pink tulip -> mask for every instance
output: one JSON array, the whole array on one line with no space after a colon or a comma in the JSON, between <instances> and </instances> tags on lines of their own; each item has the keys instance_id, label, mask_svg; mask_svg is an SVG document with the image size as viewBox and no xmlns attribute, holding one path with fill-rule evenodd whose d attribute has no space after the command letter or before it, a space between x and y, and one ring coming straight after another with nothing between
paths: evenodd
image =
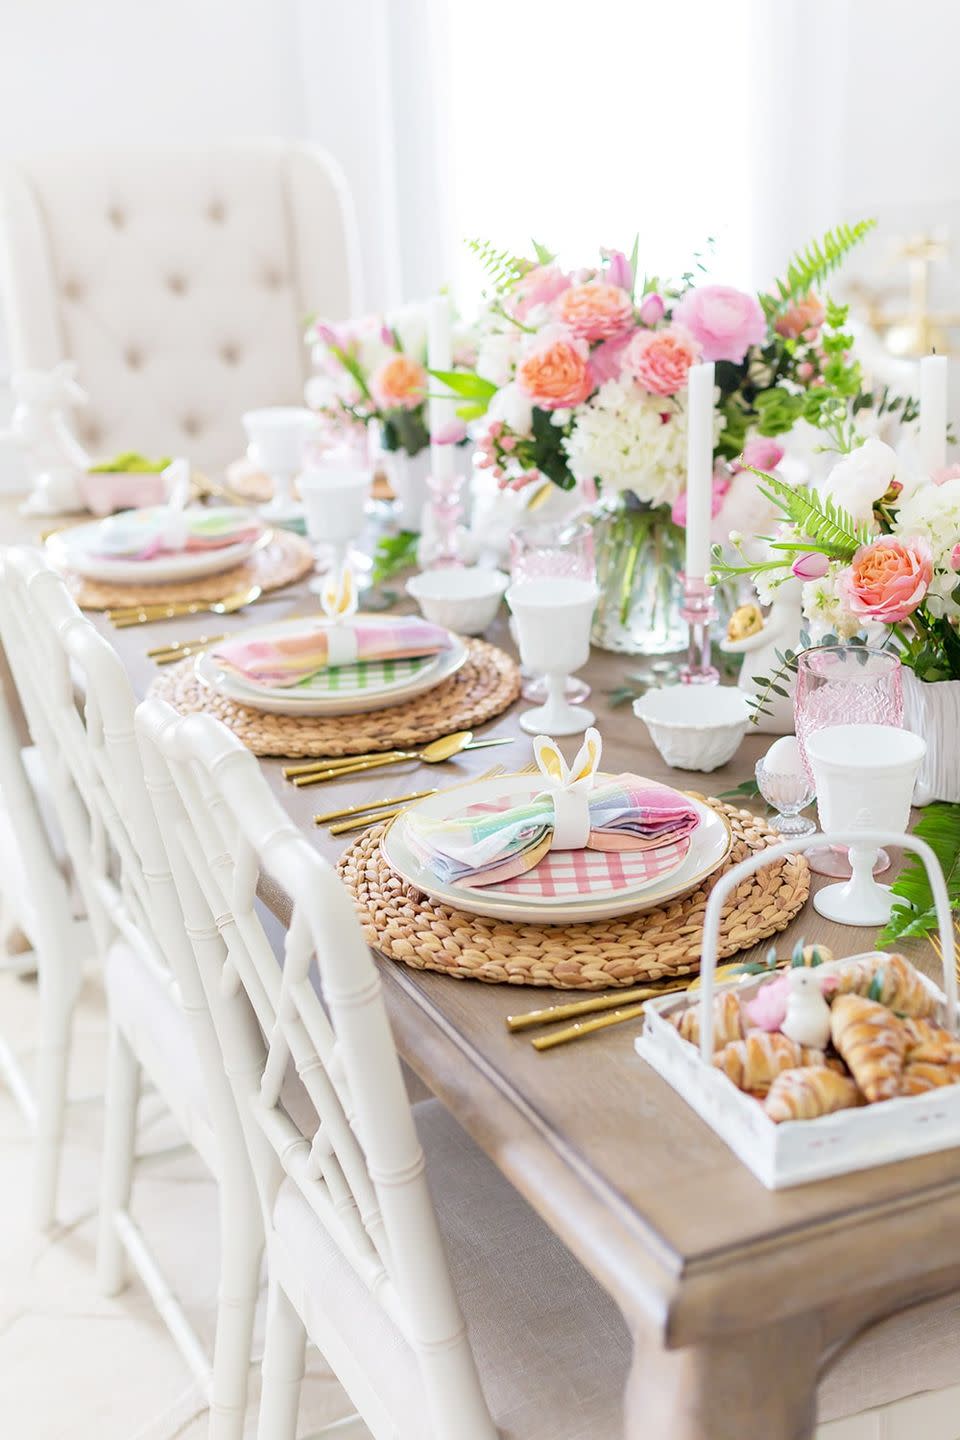
<instances>
[{"instance_id":1,"label":"pink tulip","mask_svg":"<svg viewBox=\"0 0 960 1440\"><path fill-rule=\"evenodd\" d=\"M632 291L633 283L633 272L628 259L622 251L609 249L602 249L601 254L608 262L605 278L608 283L628 291Z\"/></svg>"},{"instance_id":2,"label":"pink tulip","mask_svg":"<svg viewBox=\"0 0 960 1440\"><path fill-rule=\"evenodd\" d=\"M656 292L652 292L642 298L638 311L638 315L641 323L649 327L655 326L662 320L665 313L665 303L662 297Z\"/></svg>"},{"instance_id":3,"label":"pink tulip","mask_svg":"<svg viewBox=\"0 0 960 1440\"><path fill-rule=\"evenodd\" d=\"M823 577L829 569L829 561L827 556L818 552L807 552L797 557L792 566L792 572L798 578L805 581L817 580Z\"/></svg>"},{"instance_id":4,"label":"pink tulip","mask_svg":"<svg viewBox=\"0 0 960 1440\"><path fill-rule=\"evenodd\" d=\"M467 435L467 426L462 420L453 420L440 427L431 434L431 442L436 445L455 445L463 441Z\"/></svg>"},{"instance_id":5,"label":"pink tulip","mask_svg":"<svg viewBox=\"0 0 960 1440\"><path fill-rule=\"evenodd\" d=\"M950 568L956 572L960 572L960 542L954 546L951 553L950 560Z\"/></svg>"},{"instance_id":6,"label":"pink tulip","mask_svg":"<svg viewBox=\"0 0 960 1440\"><path fill-rule=\"evenodd\" d=\"M314 327L314 335L316 340L330 348L342 348L342 341L336 330L328 322L318 321Z\"/></svg>"}]
</instances>

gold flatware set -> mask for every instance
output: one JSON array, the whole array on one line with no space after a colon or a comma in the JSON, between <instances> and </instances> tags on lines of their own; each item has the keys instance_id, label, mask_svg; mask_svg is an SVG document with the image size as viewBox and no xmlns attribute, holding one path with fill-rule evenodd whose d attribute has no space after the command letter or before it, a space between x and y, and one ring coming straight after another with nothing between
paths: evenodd
<instances>
[{"instance_id":1,"label":"gold flatware set","mask_svg":"<svg viewBox=\"0 0 960 1440\"><path fill-rule=\"evenodd\" d=\"M225 635L202 635L192 640L170 642L169 644L156 646L146 651L146 655L159 666L170 664L188 657L202 653L208 647L225 639Z\"/></svg>"},{"instance_id":2,"label":"gold flatware set","mask_svg":"<svg viewBox=\"0 0 960 1440\"><path fill-rule=\"evenodd\" d=\"M244 590L235 592L218 601L175 601L118 607L107 610L106 615L116 628L126 628L172 618L204 613L223 615L233 614L258 600L263 593L261 585L253 585Z\"/></svg>"},{"instance_id":3,"label":"gold flatware set","mask_svg":"<svg viewBox=\"0 0 960 1440\"><path fill-rule=\"evenodd\" d=\"M428 764L442 763L465 751L493 747L512 743L514 737L499 737L474 739L472 731L466 730L454 733L431 742L419 750L397 750L385 752L372 752L364 755L317 761L285 767L283 773L296 787L303 787L406 761L415 761Z\"/></svg>"}]
</instances>

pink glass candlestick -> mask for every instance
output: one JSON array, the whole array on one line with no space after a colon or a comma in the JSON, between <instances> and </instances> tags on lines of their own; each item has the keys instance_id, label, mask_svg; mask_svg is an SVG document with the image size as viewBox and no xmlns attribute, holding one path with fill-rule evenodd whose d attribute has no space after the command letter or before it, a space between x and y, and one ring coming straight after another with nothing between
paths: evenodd
<instances>
[{"instance_id":1,"label":"pink glass candlestick","mask_svg":"<svg viewBox=\"0 0 960 1440\"><path fill-rule=\"evenodd\" d=\"M462 494L466 477L455 471L444 475L444 467L439 467L439 473L433 469L428 480L428 488L431 496L429 513L433 535L428 568L461 567L465 564L458 534L458 525L462 512Z\"/></svg>"},{"instance_id":2,"label":"pink glass candlestick","mask_svg":"<svg viewBox=\"0 0 960 1440\"><path fill-rule=\"evenodd\" d=\"M712 685L719 683L719 671L712 665L710 628L717 615L713 602L713 589L705 580L684 576L684 600L681 614L688 624L688 647L687 660L680 672L681 684Z\"/></svg>"}]
</instances>

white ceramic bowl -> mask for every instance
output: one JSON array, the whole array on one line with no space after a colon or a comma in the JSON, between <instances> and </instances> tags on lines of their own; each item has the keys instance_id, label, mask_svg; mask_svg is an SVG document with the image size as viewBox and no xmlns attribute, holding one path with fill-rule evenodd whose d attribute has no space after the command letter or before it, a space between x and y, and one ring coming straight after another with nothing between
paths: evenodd
<instances>
[{"instance_id":1,"label":"white ceramic bowl","mask_svg":"<svg viewBox=\"0 0 960 1440\"><path fill-rule=\"evenodd\" d=\"M462 568L450 567L426 571L411 578L406 585L406 590L417 602L423 616L430 621L460 634L478 635L490 625L495 617L509 579L502 571L480 567Z\"/></svg>"},{"instance_id":2,"label":"white ceramic bowl","mask_svg":"<svg viewBox=\"0 0 960 1440\"><path fill-rule=\"evenodd\" d=\"M634 702L634 713L645 722L656 747L668 765L677 768L709 772L727 763L737 751L746 730L750 712L745 696L736 686L679 686L652 690Z\"/></svg>"}]
</instances>

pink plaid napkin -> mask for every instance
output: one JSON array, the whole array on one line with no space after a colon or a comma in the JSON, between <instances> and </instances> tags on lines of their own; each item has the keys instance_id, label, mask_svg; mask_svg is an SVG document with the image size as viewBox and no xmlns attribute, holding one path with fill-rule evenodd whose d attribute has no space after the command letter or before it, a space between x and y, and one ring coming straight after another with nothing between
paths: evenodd
<instances>
[{"instance_id":1,"label":"pink plaid napkin","mask_svg":"<svg viewBox=\"0 0 960 1440\"><path fill-rule=\"evenodd\" d=\"M554 801L549 792L542 792L524 803L494 812L476 812L455 818L431 820L412 812L405 820L404 834L417 859L446 883L477 887L505 881L531 870L545 857L552 844L555 815ZM620 774L588 791L590 831L584 848L605 851L638 851L676 845L695 830L700 822L696 808L677 791L631 774Z\"/></svg>"},{"instance_id":2,"label":"pink plaid napkin","mask_svg":"<svg viewBox=\"0 0 960 1440\"><path fill-rule=\"evenodd\" d=\"M257 640L231 639L216 647L212 653L219 662L238 673L251 684L267 687L291 687L328 667L330 624L319 620L316 624L295 633ZM387 624L375 619L349 620L356 637L356 662L410 659L438 654L450 645L449 631L410 616L399 623Z\"/></svg>"}]
</instances>

